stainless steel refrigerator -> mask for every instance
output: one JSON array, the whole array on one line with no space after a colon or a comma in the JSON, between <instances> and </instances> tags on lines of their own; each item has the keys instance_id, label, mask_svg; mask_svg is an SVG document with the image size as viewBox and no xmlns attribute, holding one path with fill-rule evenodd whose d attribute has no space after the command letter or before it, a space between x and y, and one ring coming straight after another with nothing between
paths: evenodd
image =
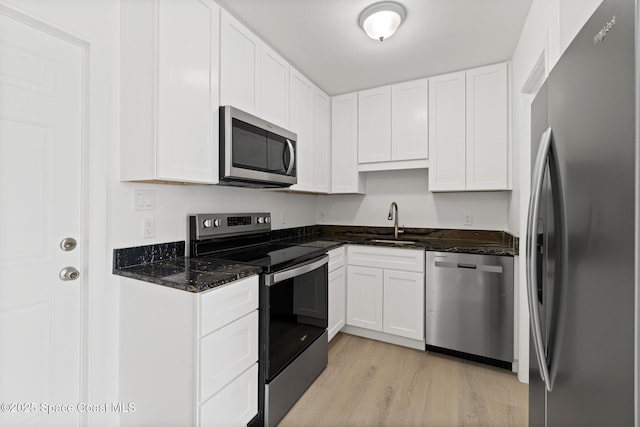
<instances>
[{"instance_id":1,"label":"stainless steel refrigerator","mask_svg":"<svg viewBox=\"0 0 640 427\"><path fill-rule=\"evenodd\" d=\"M531 326L529 409L530 426L634 426L635 407L639 398L634 389L635 372L635 271L637 259L635 248L637 118L636 56L638 51L636 28L636 0L605 0L590 18L554 67L532 105L532 177L527 236L527 279Z\"/></svg>"}]
</instances>

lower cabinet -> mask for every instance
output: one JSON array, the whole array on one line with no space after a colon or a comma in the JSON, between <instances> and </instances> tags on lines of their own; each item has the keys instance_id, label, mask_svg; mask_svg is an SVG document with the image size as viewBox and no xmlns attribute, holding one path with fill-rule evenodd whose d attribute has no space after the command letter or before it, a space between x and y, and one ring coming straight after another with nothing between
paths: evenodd
<instances>
[{"instance_id":1,"label":"lower cabinet","mask_svg":"<svg viewBox=\"0 0 640 427\"><path fill-rule=\"evenodd\" d=\"M418 250L360 246L349 246L347 257L347 315L345 332L424 350L424 290L425 286L424 265L424 251Z\"/></svg>"},{"instance_id":2,"label":"lower cabinet","mask_svg":"<svg viewBox=\"0 0 640 427\"><path fill-rule=\"evenodd\" d=\"M422 340L424 336L424 293L425 285L423 273L389 270L385 270L383 288L383 332L418 340Z\"/></svg>"},{"instance_id":3,"label":"lower cabinet","mask_svg":"<svg viewBox=\"0 0 640 427\"><path fill-rule=\"evenodd\" d=\"M192 293L126 278L121 279L120 298L120 401L135 403L135 411L121 414L121 426L173 425L208 426L245 426L258 412L258 276L253 276L201 293Z\"/></svg>"},{"instance_id":4,"label":"lower cabinet","mask_svg":"<svg viewBox=\"0 0 640 427\"><path fill-rule=\"evenodd\" d=\"M383 270L376 268L353 266L349 265L348 269L347 284L348 282L347 297L347 324L376 331L382 331L383 325Z\"/></svg>"},{"instance_id":5,"label":"lower cabinet","mask_svg":"<svg viewBox=\"0 0 640 427\"><path fill-rule=\"evenodd\" d=\"M328 251L329 258L328 295L328 339L329 341L346 325L346 268L344 264L345 254L345 246Z\"/></svg>"}]
</instances>

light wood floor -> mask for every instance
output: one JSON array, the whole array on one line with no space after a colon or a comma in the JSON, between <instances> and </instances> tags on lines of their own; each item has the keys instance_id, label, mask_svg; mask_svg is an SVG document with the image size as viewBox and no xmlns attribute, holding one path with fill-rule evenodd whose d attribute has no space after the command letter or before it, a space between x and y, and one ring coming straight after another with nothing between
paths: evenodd
<instances>
[{"instance_id":1,"label":"light wood floor","mask_svg":"<svg viewBox=\"0 0 640 427\"><path fill-rule=\"evenodd\" d=\"M330 342L328 366L280 423L279 427L325 426L329 427L348 426L358 427L381 426L431 426L435 427L464 426L527 426L528 414L528 386L517 381L516 375L508 371L429 352L424 352L340 333Z\"/></svg>"}]
</instances>

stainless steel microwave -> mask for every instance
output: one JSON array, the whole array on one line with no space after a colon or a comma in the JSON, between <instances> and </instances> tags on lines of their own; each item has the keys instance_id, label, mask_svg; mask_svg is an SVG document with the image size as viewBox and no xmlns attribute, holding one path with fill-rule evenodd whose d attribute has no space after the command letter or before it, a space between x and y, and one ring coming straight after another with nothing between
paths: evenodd
<instances>
[{"instance_id":1,"label":"stainless steel microwave","mask_svg":"<svg viewBox=\"0 0 640 427\"><path fill-rule=\"evenodd\" d=\"M219 111L220 117L220 138L219 142L220 176L220 184L261 188L287 187L297 183L296 172L296 134L231 106L221 106Z\"/></svg>"}]
</instances>

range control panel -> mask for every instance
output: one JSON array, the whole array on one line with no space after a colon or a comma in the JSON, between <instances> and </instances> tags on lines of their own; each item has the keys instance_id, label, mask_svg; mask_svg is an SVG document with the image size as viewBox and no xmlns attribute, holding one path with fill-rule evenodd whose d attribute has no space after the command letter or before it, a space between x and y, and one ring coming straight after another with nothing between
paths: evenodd
<instances>
[{"instance_id":1,"label":"range control panel","mask_svg":"<svg viewBox=\"0 0 640 427\"><path fill-rule=\"evenodd\" d=\"M191 237L199 240L211 237L216 237L246 234L271 230L271 217L270 213L242 213L238 214L198 214L189 216L189 233Z\"/></svg>"}]
</instances>

